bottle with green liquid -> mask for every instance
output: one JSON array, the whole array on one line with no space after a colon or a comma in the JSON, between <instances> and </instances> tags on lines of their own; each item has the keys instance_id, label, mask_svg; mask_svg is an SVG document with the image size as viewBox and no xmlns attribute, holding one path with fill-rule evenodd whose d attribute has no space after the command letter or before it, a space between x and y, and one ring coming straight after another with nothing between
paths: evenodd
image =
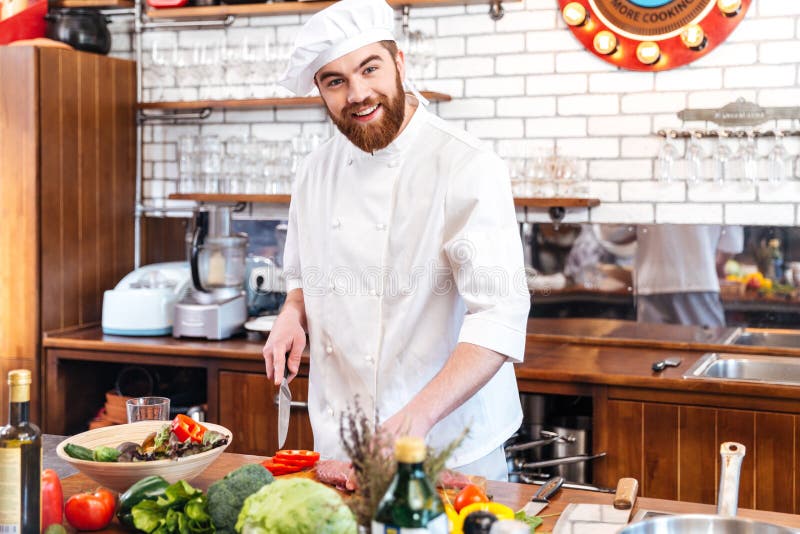
<instances>
[{"instance_id":1,"label":"bottle with green liquid","mask_svg":"<svg viewBox=\"0 0 800 534\"><path fill-rule=\"evenodd\" d=\"M426 452L424 439L411 437L404 437L397 440L395 447L395 457L397 461L397 471L386 493L379 504L377 512L372 522L371 534L448 534L449 526L442 502L431 483L427 478L423 468Z\"/></svg>"}]
</instances>

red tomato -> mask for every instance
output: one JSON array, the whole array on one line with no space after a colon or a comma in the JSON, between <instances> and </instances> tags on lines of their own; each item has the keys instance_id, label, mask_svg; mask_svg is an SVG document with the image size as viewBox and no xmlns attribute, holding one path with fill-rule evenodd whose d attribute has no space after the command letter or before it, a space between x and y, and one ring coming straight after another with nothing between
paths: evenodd
<instances>
[{"instance_id":1,"label":"red tomato","mask_svg":"<svg viewBox=\"0 0 800 534\"><path fill-rule=\"evenodd\" d=\"M470 504L477 503L484 503L489 502L489 500L481 488L473 484L471 484L464 487L455 498L454 505L456 512L460 512L460 510Z\"/></svg>"},{"instance_id":2,"label":"red tomato","mask_svg":"<svg viewBox=\"0 0 800 534\"><path fill-rule=\"evenodd\" d=\"M41 505L42 509L41 522L41 527L42 531L52 524L61 525L63 517L63 493L61 484L57 474L53 469L43 469L41 476Z\"/></svg>"},{"instance_id":3,"label":"red tomato","mask_svg":"<svg viewBox=\"0 0 800 534\"><path fill-rule=\"evenodd\" d=\"M65 513L67 521L78 530L98 530L107 526L113 517L116 503L115 494L104 488L99 488L92 493L88 492L74 495L67 500L65 507Z\"/></svg>"}]
</instances>

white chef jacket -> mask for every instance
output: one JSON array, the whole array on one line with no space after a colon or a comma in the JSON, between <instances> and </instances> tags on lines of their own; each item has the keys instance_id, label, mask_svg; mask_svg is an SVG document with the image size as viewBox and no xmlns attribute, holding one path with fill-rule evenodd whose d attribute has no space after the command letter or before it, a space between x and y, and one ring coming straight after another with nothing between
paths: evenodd
<instances>
[{"instance_id":1,"label":"white chef jacket","mask_svg":"<svg viewBox=\"0 0 800 534\"><path fill-rule=\"evenodd\" d=\"M521 425L522 415L512 362L523 360L526 324L530 304L508 173L503 161L473 138L431 114L420 104L404 130L389 146L372 154L363 152L338 133L307 157L298 171L290 209L284 259L287 290L303 288L310 343L309 412L317 449L325 457L346 459L340 443L340 416L350 408L357 394L362 408L381 422L398 412L443 366L458 342L470 342L505 355L509 359L483 388L435 426L428 435L428 444L441 449L469 426L470 434L448 463L453 467L477 460L502 444Z\"/></svg>"},{"instance_id":2,"label":"white chef jacket","mask_svg":"<svg viewBox=\"0 0 800 534\"><path fill-rule=\"evenodd\" d=\"M703 292L712 292L719 293L720 289L716 266L716 251L734 254L741 252L744 244L743 229L739 226L659 224L638 226L636 235L637 243L636 261L634 270L636 291L638 295L648 295L668 293Z\"/></svg>"}]
</instances>

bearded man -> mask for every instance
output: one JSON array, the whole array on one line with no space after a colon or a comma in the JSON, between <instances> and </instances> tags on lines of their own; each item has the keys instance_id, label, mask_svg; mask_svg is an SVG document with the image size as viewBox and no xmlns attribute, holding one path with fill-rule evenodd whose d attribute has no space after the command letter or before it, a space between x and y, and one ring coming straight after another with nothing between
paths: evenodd
<instances>
[{"instance_id":1,"label":"bearded man","mask_svg":"<svg viewBox=\"0 0 800 534\"><path fill-rule=\"evenodd\" d=\"M469 426L470 432L448 464L465 473L500 480L508 479L503 443L520 427L522 415L512 362L523 361L529 298L507 169L500 159L471 136L427 111L422 100L404 91L405 61L393 38L393 10L382 0L342 0L313 16L298 34L283 85L302 97L317 87L338 133L308 156L298 169L291 203L284 261L288 297L263 350L268 378L279 384L287 364L291 379L296 375L308 332L310 353L309 410L316 448L326 458L345 459L339 439L340 415L352 405L354 397L385 431L425 437L431 447L442 448Z\"/></svg>"}]
</instances>

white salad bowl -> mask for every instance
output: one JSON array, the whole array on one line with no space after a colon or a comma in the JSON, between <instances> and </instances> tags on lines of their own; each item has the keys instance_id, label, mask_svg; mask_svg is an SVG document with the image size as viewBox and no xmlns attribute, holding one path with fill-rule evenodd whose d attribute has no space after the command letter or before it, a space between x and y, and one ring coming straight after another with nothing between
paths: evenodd
<instances>
[{"instance_id":1,"label":"white salad bowl","mask_svg":"<svg viewBox=\"0 0 800 534\"><path fill-rule=\"evenodd\" d=\"M205 452L173 459L131 462L102 462L82 460L70 457L64 450L64 446L69 443L93 449L99 446L115 447L124 442L132 442L141 444L150 433L155 432L170 421L143 421L134 423L97 428L67 438L58 445L56 450L58 457L67 462L83 473L103 486L122 493L138 480L150 475L160 475L170 483L180 480L190 481L204 471L232 442L232 432L225 427L210 423L201 423L207 428L228 437L228 443Z\"/></svg>"}]
</instances>

